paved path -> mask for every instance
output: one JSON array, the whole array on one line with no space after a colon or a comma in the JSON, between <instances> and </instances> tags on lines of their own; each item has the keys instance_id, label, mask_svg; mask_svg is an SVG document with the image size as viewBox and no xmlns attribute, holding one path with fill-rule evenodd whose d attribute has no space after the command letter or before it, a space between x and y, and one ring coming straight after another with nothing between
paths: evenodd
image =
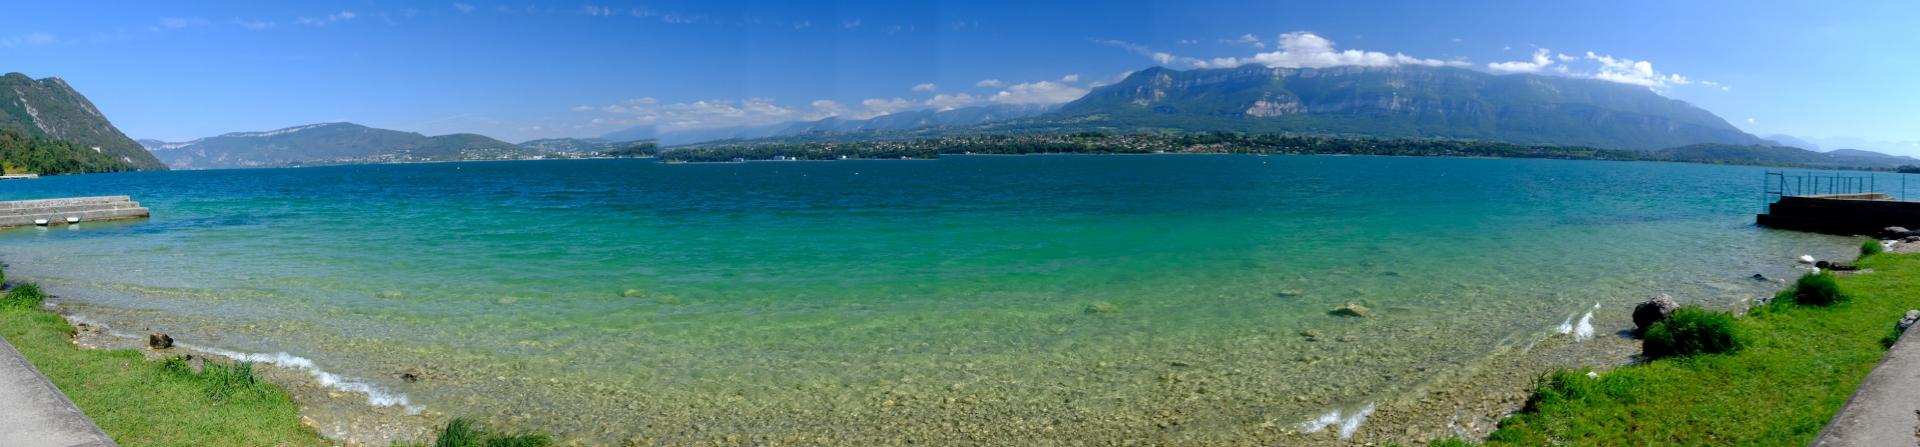
<instances>
[{"instance_id":1,"label":"paved path","mask_svg":"<svg viewBox=\"0 0 1920 447\"><path fill-rule=\"evenodd\" d=\"M1912 447L1920 444L1920 394L1920 327L1908 331L1889 351L1813 443L1817 447L1868 446L1901 446Z\"/></svg>"},{"instance_id":2,"label":"paved path","mask_svg":"<svg viewBox=\"0 0 1920 447\"><path fill-rule=\"evenodd\" d=\"M115 446L117 445L24 358L12 345L0 337L0 446L36 447L41 446Z\"/></svg>"}]
</instances>

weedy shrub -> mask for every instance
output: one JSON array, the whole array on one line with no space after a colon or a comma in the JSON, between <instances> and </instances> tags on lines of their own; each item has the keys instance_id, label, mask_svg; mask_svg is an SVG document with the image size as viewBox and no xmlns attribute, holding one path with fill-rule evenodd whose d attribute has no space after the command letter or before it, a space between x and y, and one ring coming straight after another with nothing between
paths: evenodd
<instances>
[{"instance_id":1,"label":"weedy shrub","mask_svg":"<svg viewBox=\"0 0 1920 447\"><path fill-rule=\"evenodd\" d=\"M1734 317L1730 313L1709 311L1696 306L1683 306L1675 311L1670 317L1649 327L1643 339L1643 355L1653 359L1670 357L1735 352L1743 345Z\"/></svg>"},{"instance_id":2,"label":"weedy shrub","mask_svg":"<svg viewBox=\"0 0 1920 447\"><path fill-rule=\"evenodd\" d=\"M1802 276L1795 283L1793 296L1796 303L1804 305L1825 306L1844 301L1847 297L1842 294L1834 277L1831 273L1823 272L1821 273L1810 273Z\"/></svg>"}]
</instances>

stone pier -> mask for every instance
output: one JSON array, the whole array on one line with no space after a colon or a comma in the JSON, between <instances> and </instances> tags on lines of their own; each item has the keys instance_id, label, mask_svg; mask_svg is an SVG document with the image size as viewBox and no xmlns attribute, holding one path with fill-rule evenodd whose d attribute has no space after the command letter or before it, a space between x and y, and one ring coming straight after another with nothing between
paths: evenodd
<instances>
[{"instance_id":1,"label":"stone pier","mask_svg":"<svg viewBox=\"0 0 1920 447\"><path fill-rule=\"evenodd\" d=\"M36 220L43 220L49 225L66 225L71 217L83 222L149 217L149 210L127 196L101 196L93 197L65 198L0 202L0 228L36 225Z\"/></svg>"}]
</instances>

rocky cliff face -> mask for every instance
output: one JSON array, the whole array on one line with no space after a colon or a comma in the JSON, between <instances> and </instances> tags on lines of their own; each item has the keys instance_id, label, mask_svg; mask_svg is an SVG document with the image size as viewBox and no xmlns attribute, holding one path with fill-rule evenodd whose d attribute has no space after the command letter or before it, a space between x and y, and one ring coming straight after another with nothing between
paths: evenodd
<instances>
[{"instance_id":1,"label":"rocky cliff face","mask_svg":"<svg viewBox=\"0 0 1920 447\"><path fill-rule=\"evenodd\" d=\"M166 168L139 144L119 131L90 101L62 79L52 77L36 80L20 73L9 73L0 77L0 127L29 137L66 142L102 154L106 154L133 169L150 170L162 170Z\"/></svg>"}]
</instances>

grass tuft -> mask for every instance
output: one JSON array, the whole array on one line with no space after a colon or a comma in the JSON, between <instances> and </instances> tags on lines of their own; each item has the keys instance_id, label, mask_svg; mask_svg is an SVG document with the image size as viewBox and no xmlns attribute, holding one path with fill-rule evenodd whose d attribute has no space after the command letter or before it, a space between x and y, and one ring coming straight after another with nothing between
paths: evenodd
<instances>
[{"instance_id":1,"label":"grass tuft","mask_svg":"<svg viewBox=\"0 0 1920 447\"><path fill-rule=\"evenodd\" d=\"M1685 306L1678 309L1668 318L1649 326L1643 338L1643 354L1652 359L1671 357L1734 352L1741 348L1743 341L1732 315L1728 313L1708 311L1697 306Z\"/></svg>"},{"instance_id":2,"label":"grass tuft","mask_svg":"<svg viewBox=\"0 0 1920 447\"><path fill-rule=\"evenodd\" d=\"M1847 300L1847 296L1841 292L1834 275L1828 272L1812 273L1804 275L1797 280L1793 288L1793 296L1795 302L1802 305L1819 306L1826 306Z\"/></svg>"},{"instance_id":3,"label":"grass tuft","mask_svg":"<svg viewBox=\"0 0 1920 447\"><path fill-rule=\"evenodd\" d=\"M1863 258L1885 252L1885 247L1877 240L1870 239L1863 242L1860 247L1860 256Z\"/></svg>"},{"instance_id":4,"label":"grass tuft","mask_svg":"<svg viewBox=\"0 0 1920 447\"><path fill-rule=\"evenodd\" d=\"M552 445L552 441L547 435L537 434L492 433L483 425L469 418L455 418L446 424L431 444L396 444L396 447L541 447Z\"/></svg>"},{"instance_id":5,"label":"grass tuft","mask_svg":"<svg viewBox=\"0 0 1920 447\"><path fill-rule=\"evenodd\" d=\"M46 297L39 287L32 283L20 283L14 285L0 300L0 307L29 310L41 310Z\"/></svg>"}]
</instances>

